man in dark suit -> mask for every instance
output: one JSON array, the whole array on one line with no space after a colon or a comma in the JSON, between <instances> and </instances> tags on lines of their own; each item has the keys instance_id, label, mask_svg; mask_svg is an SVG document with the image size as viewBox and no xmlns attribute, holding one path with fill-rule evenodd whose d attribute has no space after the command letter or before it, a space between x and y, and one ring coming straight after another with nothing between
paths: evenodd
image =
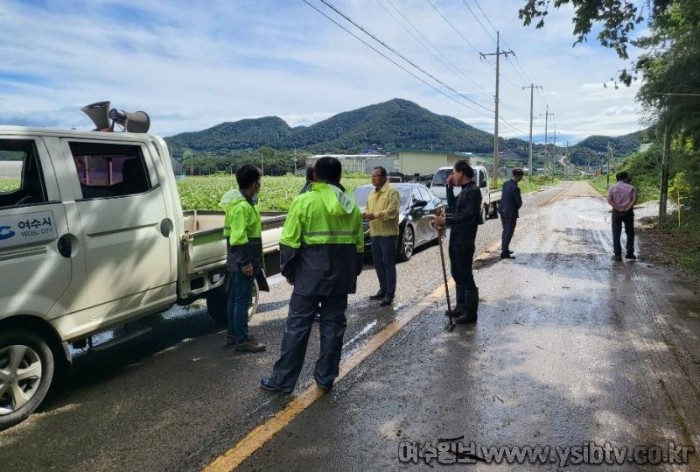
<instances>
[{"instance_id":1,"label":"man in dark suit","mask_svg":"<svg viewBox=\"0 0 700 472\"><path fill-rule=\"evenodd\" d=\"M499 207L499 211L503 227L502 238L501 259L513 259L512 252L509 247L511 240L513 236L519 214L519 209L522 204L521 194L518 183L523 177L523 170L515 167L512 171L512 178L503 184L501 201Z\"/></svg>"}]
</instances>

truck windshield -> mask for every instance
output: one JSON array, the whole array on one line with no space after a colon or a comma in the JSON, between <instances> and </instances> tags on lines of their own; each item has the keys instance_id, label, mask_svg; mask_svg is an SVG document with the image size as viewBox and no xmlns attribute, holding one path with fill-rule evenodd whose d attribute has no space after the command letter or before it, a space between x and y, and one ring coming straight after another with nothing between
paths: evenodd
<instances>
[{"instance_id":1,"label":"truck windshield","mask_svg":"<svg viewBox=\"0 0 700 472\"><path fill-rule=\"evenodd\" d=\"M436 172L433 178L431 186L445 186L448 177L451 173L453 169L441 169Z\"/></svg>"}]
</instances>

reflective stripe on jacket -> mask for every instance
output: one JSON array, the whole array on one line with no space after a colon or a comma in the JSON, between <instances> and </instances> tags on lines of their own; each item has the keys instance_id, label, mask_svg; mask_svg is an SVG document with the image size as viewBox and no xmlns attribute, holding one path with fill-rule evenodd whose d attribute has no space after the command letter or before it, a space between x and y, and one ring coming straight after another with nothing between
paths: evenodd
<instances>
[{"instance_id":1,"label":"reflective stripe on jacket","mask_svg":"<svg viewBox=\"0 0 700 472\"><path fill-rule=\"evenodd\" d=\"M224 194L219 205L226 211L223 232L227 239L227 270L234 272L239 271L249 263L253 264L254 272L257 273L261 266L262 260L261 219L260 213L255 201L245 196L238 190L230 190Z\"/></svg>"},{"instance_id":2,"label":"reflective stripe on jacket","mask_svg":"<svg viewBox=\"0 0 700 472\"><path fill-rule=\"evenodd\" d=\"M280 239L280 262L282 275L294 283L294 292L303 295L324 296L343 293L354 293L356 288L356 279L362 269L362 255L364 248L364 238L360 211L354 201L346 196L340 184L331 184L323 182L314 182L307 192L298 196L292 204L286 219Z\"/></svg>"}]
</instances>

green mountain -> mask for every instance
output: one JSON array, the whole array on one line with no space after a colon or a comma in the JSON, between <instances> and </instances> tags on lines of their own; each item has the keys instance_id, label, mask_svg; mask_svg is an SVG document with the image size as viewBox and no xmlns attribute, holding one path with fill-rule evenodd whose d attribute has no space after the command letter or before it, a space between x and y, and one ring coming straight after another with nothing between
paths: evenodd
<instances>
[{"instance_id":1,"label":"green mountain","mask_svg":"<svg viewBox=\"0 0 700 472\"><path fill-rule=\"evenodd\" d=\"M591 136L577 143L570 151L570 159L573 164L580 165L584 165L591 162L595 162L598 157L607 153L609 143L614 156L621 157L625 157L633 153L638 151L645 131L640 131L630 134L617 137L595 136Z\"/></svg>"},{"instance_id":2,"label":"green mountain","mask_svg":"<svg viewBox=\"0 0 700 472\"><path fill-rule=\"evenodd\" d=\"M165 139L171 148L173 157L180 158L184 149L191 149L195 154L204 153L222 154L227 152L252 148L256 149L263 145L280 142L284 138L292 134L292 129L280 117L266 117L257 119L246 119L234 122L225 122L203 131L182 133Z\"/></svg>"},{"instance_id":3,"label":"green mountain","mask_svg":"<svg viewBox=\"0 0 700 472\"><path fill-rule=\"evenodd\" d=\"M345 153L358 153L367 148L382 148L386 153L403 149L425 149L454 151L491 152L493 144L493 135L470 126L452 117L437 115L409 101L396 99L390 101L342 113L310 126L291 128L277 116L223 123L203 131L183 133L166 138L174 157L179 159L186 148L196 153L224 154L249 149L256 149L265 145L278 149L295 149L312 152Z\"/></svg>"},{"instance_id":4,"label":"green mountain","mask_svg":"<svg viewBox=\"0 0 700 472\"><path fill-rule=\"evenodd\" d=\"M308 127L302 126L292 128L279 117L268 117L223 123L202 131L182 133L165 139L170 146L173 157L179 160L187 149L197 155L208 154L223 156L267 146L277 150L292 149L316 153L360 153L368 148L388 152L397 152L403 149L417 149L441 151L466 151L481 154L493 153L493 134L472 127L453 117L435 114L410 101L399 99L389 101L338 114ZM639 147L641 132L615 138L592 136L570 148L575 163L585 163L590 157L606 151L609 141L616 156L628 155ZM528 143L520 139L499 139L499 148L506 159L523 161L529 155ZM535 151L543 149L543 145L536 145Z\"/></svg>"}]
</instances>

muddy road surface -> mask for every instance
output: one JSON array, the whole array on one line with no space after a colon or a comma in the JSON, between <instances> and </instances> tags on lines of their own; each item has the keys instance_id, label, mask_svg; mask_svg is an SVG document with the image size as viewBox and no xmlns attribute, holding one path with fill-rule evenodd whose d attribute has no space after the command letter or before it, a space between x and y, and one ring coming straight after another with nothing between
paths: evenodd
<instances>
[{"instance_id":1,"label":"muddy road surface","mask_svg":"<svg viewBox=\"0 0 700 472\"><path fill-rule=\"evenodd\" d=\"M24 423L0 433L0 470L232 470L430 470L450 463L454 469L502 470L599 470L610 465L616 470L700 470L696 449L700 446L700 288L645 263L643 253L637 262L613 262L609 215L605 202L586 183L567 183L526 197L511 248L516 252L514 261L498 259L501 224L493 219L479 228L475 277L481 294L478 324L446 331L446 304L438 247L434 245L418 251L410 261L398 265L399 286L394 306L383 308L367 298L377 290L376 277L369 263L360 278L358 293L350 297L341 377L331 393L323 395L313 386L311 372L319 347L314 328L299 386L291 397L262 391L257 384L277 359L291 287L278 280L264 296L250 330L269 347L263 354L237 354L224 346L225 334L208 319L204 308L178 309L148 320L148 333L114 348L78 355L75 375L53 391L44 406ZM541 447L536 455L497 459L498 447Z\"/></svg>"}]
</instances>

